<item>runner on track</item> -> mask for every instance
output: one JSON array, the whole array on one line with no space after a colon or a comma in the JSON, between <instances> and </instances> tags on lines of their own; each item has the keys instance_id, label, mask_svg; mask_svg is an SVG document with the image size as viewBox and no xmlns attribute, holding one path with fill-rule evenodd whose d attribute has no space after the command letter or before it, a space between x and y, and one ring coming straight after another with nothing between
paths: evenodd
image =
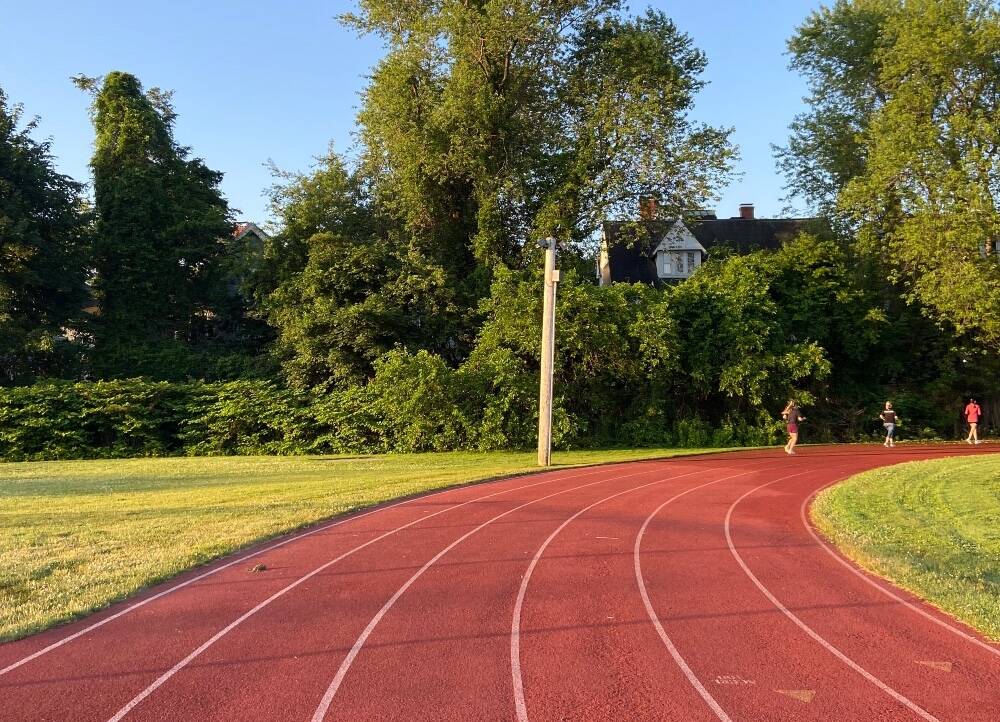
<instances>
[{"instance_id":1,"label":"runner on track","mask_svg":"<svg viewBox=\"0 0 1000 722\"><path fill-rule=\"evenodd\" d=\"M969 402L964 409L964 416L970 427L969 435L966 439L967 443L974 444L980 444L981 443L978 437L978 424L982 414L981 409L974 398L970 398Z\"/></svg>"},{"instance_id":2,"label":"runner on track","mask_svg":"<svg viewBox=\"0 0 1000 722\"><path fill-rule=\"evenodd\" d=\"M798 440L798 423L806 418L800 415L800 409L797 403L794 399L789 399L788 403L782 413L782 415L786 422L789 439L784 448L785 452L791 455L795 454L794 448Z\"/></svg>"},{"instance_id":3,"label":"runner on track","mask_svg":"<svg viewBox=\"0 0 1000 722\"><path fill-rule=\"evenodd\" d=\"M886 430L886 437L883 445L889 449L895 446L894 438L895 434L895 427L899 420L893 409L892 403L887 401L885 404L885 408L882 412L879 417L881 419Z\"/></svg>"}]
</instances>

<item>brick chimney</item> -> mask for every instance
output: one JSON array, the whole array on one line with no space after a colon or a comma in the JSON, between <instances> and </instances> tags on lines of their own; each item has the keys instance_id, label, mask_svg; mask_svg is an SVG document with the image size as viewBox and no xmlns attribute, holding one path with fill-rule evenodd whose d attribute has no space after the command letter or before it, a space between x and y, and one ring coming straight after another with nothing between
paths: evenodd
<instances>
[{"instance_id":1,"label":"brick chimney","mask_svg":"<svg viewBox=\"0 0 1000 722\"><path fill-rule=\"evenodd\" d=\"M640 219L646 221L655 219L657 214L657 201L655 197L649 196L642 196L639 201L639 215Z\"/></svg>"},{"instance_id":2,"label":"brick chimney","mask_svg":"<svg viewBox=\"0 0 1000 722\"><path fill-rule=\"evenodd\" d=\"M746 220L750 220L754 219L754 205L751 203L744 203L739 205L739 215L740 219Z\"/></svg>"}]
</instances>

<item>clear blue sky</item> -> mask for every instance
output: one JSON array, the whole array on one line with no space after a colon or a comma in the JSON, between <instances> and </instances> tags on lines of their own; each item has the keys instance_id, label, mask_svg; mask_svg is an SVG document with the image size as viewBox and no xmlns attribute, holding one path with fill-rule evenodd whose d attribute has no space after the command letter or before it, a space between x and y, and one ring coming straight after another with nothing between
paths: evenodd
<instances>
[{"instance_id":1,"label":"clear blue sky","mask_svg":"<svg viewBox=\"0 0 1000 722\"><path fill-rule=\"evenodd\" d=\"M61 171L86 181L93 137L87 111L88 98L69 82L73 74L101 75L113 69L135 73L145 85L173 89L178 119L175 137L224 174L223 191L242 219L267 220L267 202L263 192L271 181L265 162L270 158L286 170L306 170L331 140L343 152L353 144L354 119L367 72L383 53L380 43L340 27L334 16L352 7L352 0L279 2L272 0L175 0L167 4L114 0L7 2L3 11L4 41L0 46L0 84L13 102L23 103L27 115L41 115L40 137L51 137ZM665 10L708 56L708 87L700 94L694 116L701 121L733 127L742 155L738 168L744 176L722 191L719 216L735 215L739 202L755 202L758 217L781 215L783 193L769 144L786 142L788 121L800 110L804 84L786 68L785 41L817 3L800 0L742 1L655 0L648 4ZM645 7L641 0L632 4L633 11Z\"/></svg>"}]
</instances>

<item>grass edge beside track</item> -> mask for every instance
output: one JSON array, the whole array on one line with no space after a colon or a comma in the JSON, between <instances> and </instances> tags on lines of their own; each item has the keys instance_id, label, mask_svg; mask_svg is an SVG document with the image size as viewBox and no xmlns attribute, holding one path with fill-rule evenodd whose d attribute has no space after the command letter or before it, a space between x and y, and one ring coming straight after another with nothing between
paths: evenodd
<instances>
[{"instance_id":1,"label":"grass edge beside track","mask_svg":"<svg viewBox=\"0 0 1000 722\"><path fill-rule=\"evenodd\" d=\"M1000 518L1000 454L911 461L871 469L838 482L819 492L808 508L809 519L822 536L845 557L869 573L911 593L948 616L978 631L985 639L1000 643L1000 537L979 531L977 524L988 530L991 521ZM968 493L974 492L981 503L986 479L985 492L994 491L993 506L971 503ZM959 472L970 469L983 475L960 477ZM969 508L955 510L949 503L966 503Z\"/></svg>"},{"instance_id":2,"label":"grass edge beside track","mask_svg":"<svg viewBox=\"0 0 1000 722\"><path fill-rule=\"evenodd\" d=\"M227 558L252 553L271 544L313 528L389 505L448 490L547 472L568 470L631 462L649 462L714 453L747 450L750 447L725 449L610 449L605 452L557 452L556 459L586 459L581 461L566 461L547 468L532 467L520 462L507 462L508 468L495 472L478 468L449 472L466 476L441 482L413 473L419 479L397 494L395 488L402 484L397 477L384 482L385 495L375 489L368 489L366 500L329 513L314 512L305 514L306 518L256 533L251 532L237 541L213 539L209 549L199 550L198 558L177 556L159 564L162 570L119 581L117 587L102 594L92 592L85 603L69 598L63 603L59 593L67 590L42 586L33 588L36 596L46 595L51 598L30 600L31 586L35 571L29 567L28 579L11 572L6 580L0 569L0 643L17 640L45 630L75 621L119 603L126 602L150 589L193 571L200 570ZM114 466L115 461L97 461L90 462L34 462L5 465L8 472L18 468L53 469L71 468L78 463L82 470L86 465L109 464ZM24 603L25 590L17 585L30 587L28 603L37 605L34 613L22 612L22 623L18 624L18 605ZM43 545L39 545L42 558L46 566L59 564L58 546L48 555ZM358 461L386 459L401 462L419 455L388 455L381 457L364 457ZM245 457L205 457L223 466L228 459L235 463L253 461ZM7 479L0 472L0 497L3 497L4 483L17 484L17 475ZM276 457L292 461L327 460L331 457ZM602 454L618 458L595 461L586 457ZM433 460L435 454L419 454L420 460ZM121 491L109 488L108 498L119 496ZM19 529L15 522L12 532L16 535L24 530L24 525ZM36 610L39 604L51 612L41 613ZM57 529L48 531L48 536L59 536ZM220 500L215 497L209 504L218 504ZM0 523L0 533L5 533L5 527ZM14 611L3 609L9 603ZM66 497L74 498L71 488ZM434 471L432 465L423 472ZM260 457L272 461L275 457ZM4 541L0 537L0 551ZM156 463L161 460L145 460ZM233 519L235 525L241 519Z\"/></svg>"}]
</instances>

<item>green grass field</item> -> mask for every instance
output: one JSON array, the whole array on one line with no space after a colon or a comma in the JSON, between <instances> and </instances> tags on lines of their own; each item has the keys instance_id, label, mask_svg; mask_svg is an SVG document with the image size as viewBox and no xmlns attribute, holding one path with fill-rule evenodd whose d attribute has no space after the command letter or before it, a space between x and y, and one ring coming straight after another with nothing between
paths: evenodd
<instances>
[{"instance_id":1,"label":"green grass field","mask_svg":"<svg viewBox=\"0 0 1000 722\"><path fill-rule=\"evenodd\" d=\"M365 457L215 457L0 464L0 641L17 638L93 611L180 572L260 540L349 511L420 492L537 469L530 453L448 453ZM699 450L648 449L555 453L554 460L559 466L640 459L694 453Z\"/></svg>"},{"instance_id":2,"label":"green grass field","mask_svg":"<svg viewBox=\"0 0 1000 722\"><path fill-rule=\"evenodd\" d=\"M822 493L813 508L813 518L821 530L847 554L863 566L926 599L995 640L1000 640L1000 455L916 462L866 472Z\"/></svg>"}]
</instances>

